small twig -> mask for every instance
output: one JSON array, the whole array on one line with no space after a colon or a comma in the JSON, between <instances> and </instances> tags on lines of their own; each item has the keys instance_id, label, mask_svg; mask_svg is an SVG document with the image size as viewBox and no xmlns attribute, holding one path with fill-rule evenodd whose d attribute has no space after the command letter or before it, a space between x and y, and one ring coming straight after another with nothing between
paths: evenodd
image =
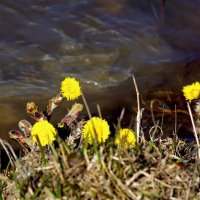
<instances>
[{"instance_id":1,"label":"small twig","mask_svg":"<svg viewBox=\"0 0 200 200\"><path fill-rule=\"evenodd\" d=\"M62 183L65 183L65 181L62 171L60 163L59 164L55 156L52 156L52 158L55 169L57 172Z\"/></svg>"},{"instance_id":2,"label":"small twig","mask_svg":"<svg viewBox=\"0 0 200 200\"><path fill-rule=\"evenodd\" d=\"M159 178L154 178L155 181L159 183L165 187L170 188L177 189L181 190L182 188L178 186L170 185L166 183L165 182L158 179Z\"/></svg>"},{"instance_id":3,"label":"small twig","mask_svg":"<svg viewBox=\"0 0 200 200\"><path fill-rule=\"evenodd\" d=\"M68 169L70 168L69 163L67 159L67 158L62 142L60 145L61 155L62 153L62 158L65 168Z\"/></svg>"},{"instance_id":4,"label":"small twig","mask_svg":"<svg viewBox=\"0 0 200 200\"><path fill-rule=\"evenodd\" d=\"M175 105L175 128L174 132L175 130L175 135L177 135L177 116L176 103Z\"/></svg>"},{"instance_id":5,"label":"small twig","mask_svg":"<svg viewBox=\"0 0 200 200\"><path fill-rule=\"evenodd\" d=\"M87 152L87 149L85 148L84 147L83 152L84 156L87 166L91 163L90 162Z\"/></svg>"},{"instance_id":6,"label":"small twig","mask_svg":"<svg viewBox=\"0 0 200 200\"><path fill-rule=\"evenodd\" d=\"M117 120L117 125L115 127L115 132L118 133L121 128L121 122L124 116L125 110L125 108L123 108L120 114L120 116Z\"/></svg>"},{"instance_id":7,"label":"small twig","mask_svg":"<svg viewBox=\"0 0 200 200\"><path fill-rule=\"evenodd\" d=\"M136 178L137 179L142 173L143 175L143 170L145 172L149 169L145 168L142 170L140 170L133 174L133 176L125 181L125 185L128 186L134 182Z\"/></svg>"},{"instance_id":8,"label":"small twig","mask_svg":"<svg viewBox=\"0 0 200 200\"><path fill-rule=\"evenodd\" d=\"M197 157L199 161L200 159L200 146L197 132L194 122L194 121L191 109L189 102L187 100L187 105L190 117L193 129L196 141L198 150L197 151Z\"/></svg>"},{"instance_id":9,"label":"small twig","mask_svg":"<svg viewBox=\"0 0 200 200\"><path fill-rule=\"evenodd\" d=\"M137 113L136 122L137 124L136 129L137 143L139 143L140 128L141 118L140 103L139 97L139 93L136 81L134 75L132 76L136 92L137 98L137 110L138 108Z\"/></svg>"},{"instance_id":10,"label":"small twig","mask_svg":"<svg viewBox=\"0 0 200 200\"><path fill-rule=\"evenodd\" d=\"M162 129L159 125L159 121L157 121L156 125L150 128L149 132L150 138L152 142L156 140L154 139L158 139L154 136L156 136L156 133L159 128L160 132L160 136L159 134L158 138L160 140L163 134L163 130ZM153 132L151 135L152 130Z\"/></svg>"},{"instance_id":11,"label":"small twig","mask_svg":"<svg viewBox=\"0 0 200 200\"><path fill-rule=\"evenodd\" d=\"M100 118L102 118L102 115L101 110L99 104L97 104L97 108L98 112Z\"/></svg>"},{"instance_id":12,"label":"small twig","mask_svg":"<svg viewBox=\"0 0 200 200\"><path fill-rule=\"evenodd\" d=\"M84 95L82 91L82 95L81 95L86 108L89 118L91 119L92 117L90 110Z\"/></svg>"},{"instance_id":13,"label":"small twig","mask_svg":"<svg viewBox=\"0 0 200 200\"><path fill-rule=\"evenodd\" d=\"M11 153L12 157L13 155L14 161L18 160L17 156L14 151L11 145L6 141L4 141L4 142L12 154Z\"/></svg>"},{"instance_id":14,"label":"small twig","mask_svg":"<svg viewBox=\"0 0 200 200\"><path fill-rule=\"evenodd\" d=\"M152 119L154 126L156 125L156 122L153 109L154 109L154 105L156 102L160 104L161 106L161 104L160 100L156 99L152 100L151 99L150 107ZM163 110L164 112L164 109Z\"/></svg>"},{"instance_id":15,"label":"small twig","mask_svg":"<svg viewBox=\"0 0 200 200\"><path fill-rule=\"evenodd\" d=\"M121 122L124 116L125 112L125 108L123 108L120 114L120 118L119 116L118 121L116 128L115 129L116 133L118 133L121 128Z\"/></svg>"},{"instance_id":16,"label":"small twig","mask_svg":"<svg viewBox=\"0 0 200 200\"><path fill-rule=\"evenodd\" d=\"M125 112L125 108L123 108L120 115L119 120L119 122L120 124L124 116Z\"/></svg>"},{"instance_id":17,"label":"small twig","mask_svg":"<svg viewBox=\"0 0 200 200\"><path fill-rule=\"evenodd\" d=\"M35 169L37 172L51 170L55 168L55 167L51 165L48 165L50 166L40 167L35 168Z\"/></svg>"},{"instance_id":18,"label":"small twig","mask_svg":"<svg viewBox=\"0 0 200 200\"><path fill-rule=\"evenodd\" d=\"M13 155L12 156L8 149L8 147L6 147L7 143L8 142L1 140L3 139L0 139L0 143L5 151L12 165L15 166L15 162L17 159L16 155L14 155L16 154L12 152Z\"/></svg>"},{"instance_id":19,"label":"small twig","mask_svg":"<svg viewBox=\"0 0 200 200\"><path fill-rule=\"evenodd\" d=\"M176 104L175 107L175 121L174 134L173 141L174 145L175 155L177 152L177 113Z\"/></svg>"},{"instance_id":20,"label":"small twig","mask_svg":"<svg viewBox=\"0 0 200 200\"><path fill-rule=\"evenodd\" d=\"M161 125L161 130L163 128L164 118L164 113L165 115L164 110L164 106L163 104L162 114L161 123L160 127Z\"/></svg>"}]
</instances>

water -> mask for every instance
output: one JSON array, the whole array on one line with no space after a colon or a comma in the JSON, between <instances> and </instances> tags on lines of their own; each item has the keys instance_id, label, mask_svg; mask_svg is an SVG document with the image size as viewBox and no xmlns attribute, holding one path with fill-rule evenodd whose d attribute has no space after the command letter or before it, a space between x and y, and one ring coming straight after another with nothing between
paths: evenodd
<instances>
[{"instance_id":1,"label":"water","mask_svg":"<svg viewBox=\"0 0 200 200\"><path fill-rule=\"evenodd\" d=\"M101 107L105 116L115 110L119 110L124 106L131 109L135 98L131 74L135 75L141 93L149 89L169 88L178 91L184 84L199 80L200 76L199 60L200 50L200 26L199 22L200 14L200 4L198 0L166 1L165 9L161 9L161 1L157 0L120 0L116 1L112 0L34 0L0 0L0 107L1 116L0 125L1 138L8 138L7 133L11 128L16 128L19 120L25 118L29 119L25 112L25 106L28 101L34 100L44 109L47 101L59 92L60 82L67 76L73 76L80 80L85 95L92 109L95 109L97 102ZM67 107L63 105L63 114Z\"/></svg>"}]
</instances>

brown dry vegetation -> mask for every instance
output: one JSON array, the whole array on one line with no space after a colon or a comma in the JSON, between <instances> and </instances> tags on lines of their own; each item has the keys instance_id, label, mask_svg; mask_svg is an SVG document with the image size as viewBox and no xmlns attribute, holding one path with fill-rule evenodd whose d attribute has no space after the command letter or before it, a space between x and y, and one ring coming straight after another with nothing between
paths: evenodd
<instances>
[{"instance_id":1,"label":"brown dry vegetation","mask_svg":"<svg viewBox=\"0 0 200 200\"><path fill-rule=\"evenodd\" d=\"M63 199L200 199L200 164L195 160L196 150L196 145L193 143L185 143L184 141L178 140L175 148L173 139L167 138L168 139L157 141L144 141L136 147L126 151L122 149L116 149L112 142L108 142L106 146L102 146L95 149L92 147L87 149L83 148L77 152L70 152L64 142L60 142L59 147L56 149L52 146L41 153L42 152L31 152L25 156L15 161L15 166L13 170L9 171L11 173L9 178L5 175L1 174L1 188L2 196L6 199L54 199L58 198Z\"/></svg>"}]
</instances>

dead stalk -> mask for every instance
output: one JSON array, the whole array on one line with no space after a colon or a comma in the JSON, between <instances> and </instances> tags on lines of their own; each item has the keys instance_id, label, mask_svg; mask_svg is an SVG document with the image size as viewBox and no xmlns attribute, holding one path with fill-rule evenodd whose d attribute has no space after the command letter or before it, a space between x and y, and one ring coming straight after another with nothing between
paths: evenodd
<instances>
[{"instance_id":1,"label":"dead stalk","mask_svg":"<svg viewBox=\"0 0 200 200\"><path fill-rule=\"evenodd\" d=\"M91 120L92 116L90 110L84 95L82 91L82 95L81 95L85 106L89 117Z\"/></svg>"},{"instance_id":2,"label":"dead stalk","mask_svg":"<svg viewBox=\"0 0 200 200\"><path fill-rule=\"evenodd\" d=\"M137 115L136 120L137 126L136 124L136 129L137 143L139 143L140 128L141 118L140 103L139 97L139 93L136 81L134 75L132 76L136 92L137 98Z\"/></svg>"},{"instance_id":3,"label":"dead stalk","mask_svg":"<svg viewBox=\"0 0 200 200\"><path fill-rule=\"evenodd\" d=\"M15 166L15 162L17 159L17 157L12 148L7 142L2 140L3 139L0 139L0 143L5 151L12 165ZM9 150L8 149L10 149L10 153Z\"/></svg>"},{"instance_id":4,"label":"dead stalk","mask_svg":"<svg viewBox=\"0 0 200 200\"><path fill-rule=\"evenodd\" d=\"M97 104L97 108L99 117L102 118L102 115L101 110L99 104Z\"/></svg>"}]
</instances>

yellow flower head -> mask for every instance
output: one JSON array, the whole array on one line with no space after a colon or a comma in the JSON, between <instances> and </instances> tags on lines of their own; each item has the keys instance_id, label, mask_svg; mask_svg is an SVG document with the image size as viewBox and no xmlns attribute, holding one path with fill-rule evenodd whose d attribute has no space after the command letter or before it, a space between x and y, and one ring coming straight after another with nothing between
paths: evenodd
<instances>
[{"instance_id":1,"label":"yellow flower head","mask_svg":"<svg viewBox=\"0 0 200 200\"><path fill-rule=\"evenodd\" d=\"M73 100L78 98L81 94L81 89L78 81L74 78L73 78L67 77L69 78L66 78L62 81L61 86L61 92L64 97L68 100Z\"/></svg>"},{"instance_id":2,"label":"yellow flower head","mask_svg":"<svg viewBox=\"0 0 200 200\"><path fill-rule=\"evenodd\" d=\"M198 82L196 82L190 85L184 86L182 92L183 90L183 93L186 99L187 100L191 101L192 100L199 98L200 94L200 83Z\"/></svg>"},{"instance_id":3,"label":"yellow flower head","mask_svg":"<svg viewBox=\"0 0 200 200\"><path fill-rule=\"evenodd\" d=\"M47 120L43 120L43 121L36 122L33 126L31 133L32 138L34 142L38 143L38 141L41 145L42 146L46 146L47 144L51 144L56 138L57 132L53 125L48 122Z\"/></svg>"},{"instance_id":4,"label":"yellow flower head","mask_svg":"<svg viewBox=\"0 0 200 200\"><path fill-rule=\"evenodd\" d=\"M97 117L92 117L91 119L87 121L82 130L83 138L87 140L89 144L92 144L94 141L96 136L96 138L97 142L100 143L105 142L107 140L110 133L109 125L108 125L107 121L101 118Z\"/></svg>"},{"instance_id":5,"label":"yellow flower head","mask_svg":"<svg viewBox=\"0 0 200 200\"><path fill-rule=\"evenodd\" d=\"M136 137L135 132L127 128L123 129L120 129L118 134L115 140L115 143L116 145L121 147L125 149L128 149L128 147L133 146L135 145L136 141Z\"/></svg>"}]
</instances>

